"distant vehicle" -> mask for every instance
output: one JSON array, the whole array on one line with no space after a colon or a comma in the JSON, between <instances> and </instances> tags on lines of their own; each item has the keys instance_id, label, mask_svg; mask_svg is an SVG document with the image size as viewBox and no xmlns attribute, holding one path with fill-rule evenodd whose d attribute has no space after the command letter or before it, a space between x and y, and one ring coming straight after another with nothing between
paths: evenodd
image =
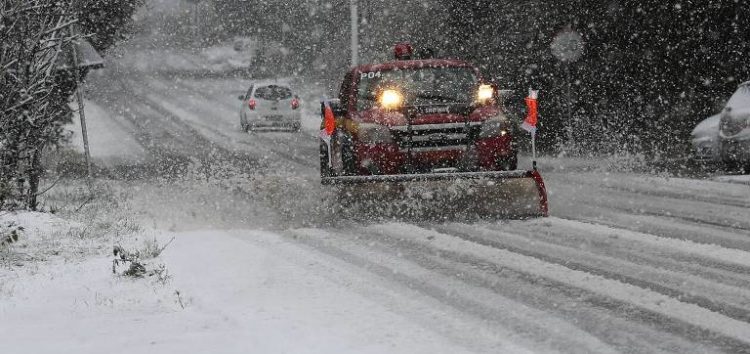
<instances>
[{"instance_id":1,"label":"distant vehicle","mask_svg":"<svg viewBox=\"0 0 750 354\"><path fill-rule=\"evenodd\" d=\"M716 162L720 161L719 154L719 129L721 114L717 114L704 120L697 125L692 132L692 145L694 149L694 155L697 160L705 163Z\"/></svg>"},{"instance_id":2,"label":"distant vehicle","mask_svg":"<svg viewBox=\"0 0 750 354\"><path fill-rule=\"evenodd\" d=\"M727 165L730 169L743 168L746 172L750 171L750 82L745 82L739 86L737 90L730 98L721 114L719 129L719 153L721 161Z\"/></svg>"},{"instance_id":3,"label":"distant vehicle","mask_svg":"<svg viewBox=\"0 0 750 354\"><path fill-rule=\"evenodd\" d=\"M238 97L242 102L240 114L240 125L243 131L247 132L258 130L285 130L297 132L301 129L300 99L288 85L281 83L257 83L250 86L246 94Z\"/></svg>"}]
</instances>

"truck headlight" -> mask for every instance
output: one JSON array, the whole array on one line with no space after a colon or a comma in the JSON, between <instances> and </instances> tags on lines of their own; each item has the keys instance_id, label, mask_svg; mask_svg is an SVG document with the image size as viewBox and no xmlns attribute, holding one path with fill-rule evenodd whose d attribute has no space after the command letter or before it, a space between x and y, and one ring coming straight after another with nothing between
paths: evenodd
<instances>
[{"instance_id":1,"label":"truck headlight","mask_svg":"<svg viewBox=\"0 0 750 354\"><path fill-rule=\"evenodd\" d=\"M491 85L483 84L481 85L480 85L477 91L476 98L476 102L482 104L486 103L494 98L495 93L495 89Z\"/></svg>"},{"instance_id":2,"label":"truck headlight","mask_svg":"<svg viewBox=\"0 0 750 354\"><path fill-rule=\"evenodd\" d=\"M393 139L390 130L387 126L377 124L367 123L360 123L358 126L358 136L359 140L363 143L370 144L385 144L392 143Z\"/></svg>"},{"instance_id":3,"label":"truck headlight","mask_svg":"<svg viewBox=\"0 0 750 354\"><path fill-rule=\"evenodd\" d=\"M381 92L378 98L378 102L383 109L393 110L401 108L404 102L404 97L402 93L397 90L393 89L386 89Z\"/></svg>"},{"instance_id":4,"label":"truck headlight","mask_svg":"<svg viewBox=\"0 0 750 354\"><path fill-rule=\"evenodd\" d=\"M501 136L505 136L512 133L512 126L509 120L503 116L497 117L486 120L482 125L479 136L481 138L489 138Z\"/></svg>"}]
</instances>

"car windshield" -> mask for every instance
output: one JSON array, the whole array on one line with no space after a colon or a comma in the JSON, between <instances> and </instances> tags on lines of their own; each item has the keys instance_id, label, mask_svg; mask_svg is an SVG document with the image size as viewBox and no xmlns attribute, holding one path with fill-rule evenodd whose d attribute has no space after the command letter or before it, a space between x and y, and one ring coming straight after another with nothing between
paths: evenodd
<instances>
[{"instance_id":1,"label":"car windshield","mask_svg":"<svg viewBox=\"0 0 750 354\"><path fill-rule=\"evenodd\" d=\"M375 99L379 91L385 88L397 88L403 91L411 105L432 105L450 103L469 103L473 98L474 92L478 83L478 79L473 69L465 67L427 67L429 68L405 69L399 69L365 72L361 73L357 89L357 104L358 110L366 110L372 108L375 104Z\"/></svg>"},{"instance_id":2,"label":"car windshield","mask_svg":"<svg viewBox=\"0 0 750 354\"><path fill-rule=\"evenodd\" d=\"M288 99L292 98L293 94L291 90L287 87L274 85L269 85L267 86L262 86L257 88L255 92L255 97L260 99L276 101Z\"/></svg>"}]
</instances>

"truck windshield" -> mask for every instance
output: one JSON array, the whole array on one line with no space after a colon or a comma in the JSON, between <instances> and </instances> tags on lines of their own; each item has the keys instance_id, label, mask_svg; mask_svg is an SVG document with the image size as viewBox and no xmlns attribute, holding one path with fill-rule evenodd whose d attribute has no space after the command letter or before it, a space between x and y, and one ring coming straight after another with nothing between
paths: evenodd
<instances>
[{"instance_id":1,"label":"truck windshield","mask_svg":"<svg viewBox=\"0 0 750 354\"><path fill-rule=\"evenodd\" d=\"M464 67L427 67L429 68L397 69L361 73L359 82L357 86L357 109L361 111L369 109L376 105L375 99L379 91L386 87L401 89L410 105L436 105L450 103L467 103L472 101L478 83L478 79L473 69Z\"/></svg>"}]
</instances>

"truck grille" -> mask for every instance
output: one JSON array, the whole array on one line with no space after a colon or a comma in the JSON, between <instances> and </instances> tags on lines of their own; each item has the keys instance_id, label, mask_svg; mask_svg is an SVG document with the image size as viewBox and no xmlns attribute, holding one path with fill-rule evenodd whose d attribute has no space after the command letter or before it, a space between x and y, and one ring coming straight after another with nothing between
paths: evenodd
<instances>
[{"instance_id":1,"label":"truck grille","mask_svg":"<svg viewBox=\"0 0 750 354\"><path fill-rule=\"evenodd\" d=\"M468 129L464 123L430 124L412 125L411 132L408 126L391 127L391 132L401 151L408 151L411 143L411 152L436 151L455 150L464 149L475 141L478 137L481 126L481 122L469 122Z\"/></svg>"}]
</instances>

